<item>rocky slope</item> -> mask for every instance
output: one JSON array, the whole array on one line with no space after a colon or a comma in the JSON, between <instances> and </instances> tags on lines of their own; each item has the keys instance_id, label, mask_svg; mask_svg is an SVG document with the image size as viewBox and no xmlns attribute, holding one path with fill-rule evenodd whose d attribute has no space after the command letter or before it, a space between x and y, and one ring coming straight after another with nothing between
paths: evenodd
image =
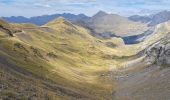
<instances>
[{"instance_id":1,"label":"rocky slope","mask_svg":"<svg viewBox=\"0 0 170 100\"><path fill-rule=\"evenodd\" d=\"M169 56L170 58L170 46L169 42L170 44L169 38L170 40L170 35L169 32L166 36L166 37L163 38L149 47L146 52L147 56L148 60L147 58L148 62L152 63L150 64L155 64L160 66L161 67L169 67L170 63L169 58L170 60Z\"/></svg>"},{"instance_id":2,"label":"rocky slope","mask_svg":"<svg viewBox=\"0 0 170 100\"><path fill-rule=\"evenodd\" d=\"M141 53L139 58L130 60L125 62L123 68L119 69L113 70L113 74L112 77L117 80L118 84L117 88L114 94L113 100L169 100L170 96L169 94L170 92L170 79L169 81L170 75L170 64L169 57L170 43L169 45L170 34L168 33L165 37L161 39L149 46Z\"/></svg>"}]
</instances>

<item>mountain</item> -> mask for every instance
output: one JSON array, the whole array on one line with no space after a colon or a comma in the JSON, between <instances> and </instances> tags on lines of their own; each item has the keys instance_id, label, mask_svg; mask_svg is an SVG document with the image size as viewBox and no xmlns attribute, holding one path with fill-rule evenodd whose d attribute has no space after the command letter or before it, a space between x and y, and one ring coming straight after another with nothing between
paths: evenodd
<instances>
[{"instance_id":1,"label":"mountain","mask_svg":"<svg viewBox=\"0 0 170 100\"><path fill-rule=\"evenodd\" d=\"M68 20L77 25L82 26L92 31L92 33L96 35L103 34L108 34L108 33L122 36L126 36L139 34L147 30L147 26L143 23L137 22L132 21L125 17L120 16L115 14L107 14L107 13L103 11L99 11L98 13L91 17L89 17L83 14L76 15L67 13L61 14L46 15L34 17L29 18L21 17L22 16L16 17L4 17L2 18L10 22L17 23L30 23L38 25L43 25L57 18L62 17L63 17ZM124 27L123 29L121 28ZM96 33L98 34L95 34Z\"/></svg>"},{"instance_id":2,"label":"mountain","mask_svg":"<svg viewBox=\"0 0 170 100\"><path fill-rule=\"evenodd\" d=\"M151 21L151 18L148 16L144 16L135 15L128 17L130 21L131 20L137 22L147 23Z\"/></svg>"},{"instance_id":3,"label":"mountain","mask_svg":"<svg viewBox=\"0 0 170 100\"><path fill-rule=\"evenodd\" d=\"M1 17L4 19L8 21L8 22L19 23L29 23L29 19L25 17L21 16L16 17L14 16L10 17Z\"/></svg>"},{"instance_id":4,"label":"mountain","mask_svg":"<svg viewBox=\"0 0 170 100\"><path fill-rule=\"evenodd\" d=\"M9 22L16 23L30 23L38 25L40 25L40 26L45 24L48 23L48 22L53 20L59 17L63 17L68 20L71 21L75 22L73 21L78 21L83 19L84 20L88 20L89 18L89 17L83 14L76 15L68 13L63 13L65 14L58 14L48 15L38 16L29 18L21 17L23 16L13 17L15 16L9 17L1 17L4 19Z\"/></svg>"},{"instance_id":5,"label":"mountain","mask_svg":"<svg viewBox=\"0 0 170 100\"><path fill-rule=\"evenodd\" d=\"M137 22L130 21L128 18L124 17L114 14L107 14L107 13L103 11L100 11L92 17L87 23L90 28L93 29L94 32L100 34L110 33L113 34L120 36L125 36L139 34L147 29L147 26L144 24Z\"/></svg>"},{"instance_id":6,"label":"mountain","mask_svg":"<svg viewBox=\"0 0 170 100\"><path fill-rule=\"evenodd\" d=\"M151 27L167 21L170 19L170 12L168 11L163 11L159 13L148 16L142 16L136 15L128 17L123 17L119 15L113 14L109 14L103 11L100 11L91 17L89 17L83 14L76 15L68 13L60 14L46 15L28 18L22 17L23 16L13 17L15 16L9 17L4 17L2 18L10 22L19 23L30 23L38 25L43 25L57 18L62 17L63 17L68 20L77 25L82 26L92 31L92 34L96 36L101 36L101 37L110 35L111 38L114 35L123 37L128 36L138 35L144 33L144 32L149 30L149 27ZM123 27L125 28L122 28Z\"/></svg>"},{"instance_id":7,"label":"mountain","mask_svg":"<svg viewBox=\"0 0 170 100\"><path fill-rule=\"evenodd\" d=\"M149 24L151 26L159 24L170 20L170 11L163 11L161 12L160 12L156 14L151 16L151 20L152 19Z\"/></svg>"},{"instance_id":8,"label":"mountain","mask_svg":"<svg viewBox=\"0 0 170 100\"><path fill-rule=\"evenodd\" d=\"M122 36L126 36L135 35L142 33L147 30L147 28L146 24L138 22L136 22L132 21L125 17L120 16L115 14L107 14L107 13L103 11L99 11L98 13L91 17L89 17L83 14L76 15L67 13L61 14L46 15L40 16L35 17L27 18L21 16L15 17L4 17L2 18L10 22L15 23L30 23L38 25L43 25L57 18L62 17L77 25L82 26L92 31L92 34L96 36L102 36L106 34ZM124 27L123 29L121 28Z\"/></svg>"},{"instance_id":9,"label":"mountain","mask_svg":"<svg viewBox=\"0 0 170 100\"><path fill-rule=\"evenodd\" d=\"M48 99L61 100L75 100L79 99L90 100L97 100L102 99L111 100L112 93L113 89L112 84L115 84L108 79L101 77L103 74L107 73L108 67L105 66L108 65L112 62L104 56L107 55L108 51L112 52L111 48L105 45L105 42L96 38L90 35L90 31L84 28L72 23L61 17L54 20L41 27L29 24L19 24L9 23L2 21L4 23L1 24L3 27L10 26L10 29L20 29L21 31L11 33L15 36L9 36L8 33L0 29L0 90L0 98L5 99L39 99L44 100Z\"/></svg>"},{"instance_id":10,"label":"mountain","mask_svg":"<svg viewBox=\"0 0 170 100\"><path fill-rule=\"evenodd\" d=\"M124 37L123 38L126 44L131 44L136 43L134 44L141 42L141 41L145 41L146 45L148 43L153 43L153 41L156 41L163 37L168 33L170 28L169 29L170 24L169 23L170 18L169 14L170 15L169 11L163 11L161 12L153 15L147 16L139 16L137 15L129 17L129 19L135 21L139 21L141 22L147 19L151 19L147 21L144 23L148 24L149 28L150 26L149 30L141 34L132 36ZM149 35L148 33L149 31ZM143 45L145 45L144 43Z\"/></svg>"},{"instance_id":11,"label":"mountain","mask_svg":"<svg viewBox=\"0 0 170 100\"><path fill-rule=\"evenodd\" d=\"M169 59L170 54L169 56L170 45L169 42L170 37L170 33L169 33L167 34L163 37L163 38L159 40L155 43L154 43L146 49L146 51L147 57L146 55L147 60L150 64L154 64L160 67L164 68L169 67L170 62Z\"/></svg>"},{"instance_id":12,"label":"mountain","mask_svg":"<svg viewBox=\"0 0 170 100\"><path fill-rule=\"evenodd\" d=\"M98 18L103 17L109 15L107 13L103 11L100 11L96 13L93 17L94 18Z\"/></svg>"},{"instance_id":13,"label":"mountain","mask_svg":"<svg viewBox=\"0 0 170 100\"><path fill-rule=\"evenodd\" d=\"M149 26L145 23L130 21L128 18L113 14L108 14L102 11L101 11L86 21L76 19L74 23L62 16L57 17L43 25L39 26L29 23L9 23L1 19L0 20L0 99L5 100L62 100L145 100L165 100L170 97L169 93L170 81L169 82L170 74L169 60L170 38L170 20L153 26ZM96 34L102 35L104 38L95 37Z\"/></svg>"},{"instance_id":14,"label":"mountain","mask_svg":"<svg viewBox=\"0 0 170 100\"><path fill-rule=\"evenodd\" d=\"M153 43L146 48L145 49L143 52L143 53L138 54L139 57L126 62L124 68L118 72L117 71L116 77L120 86L116 92L115 95L114 100L144 100L145 97L145 100L165 100L170 97L169 94L170 92L168 87L170 86L169 82L170 74L170 64L169 57L170 43L169 45L170 34L168 33L161 39L160 39L154 43Z\"/></svg>"},{"instance_id":15,"label":"mountain","mask_svg":"<svg viewBox=\"0 0 170 100\"><path fill-rule=\"evenodd\" d=\"M137 22L148 23L148 26L154 26L159 24L162 23L166 22L170 20L170 11L163 11L155 14L153 14L149 16L140 16L138 15L130 16L129 19L130 20Z\"/></svg>"},{"instance_id":16,"label":"mountain","mask_svg":"<svg viewBox=\"0 0 170 100\"><path fill-rule=\"evenodd\" d=\"M120 62L122 63L122 69L113 69L114 76L112 77L116 78L118 83L120 87L118 87L114 95L113 100L161 100L161 99L165 100L168 98L170 98L169 94L170 92L168 87L170 86L169 82L170 74L170 63L169 58L170 58L169 54L170 46L170 40L169 42L170 36L170 26L169 22L165 22L160 24L156 26L152 35L142 42L138 44L129 45L129 46L134 49L131 49L134 53L138 48L139 51L135 54L129 58L124 57L124 62ZM122 49L128 52L130 51L130 48L128 49Z\"/></svg>"}]
</instances>

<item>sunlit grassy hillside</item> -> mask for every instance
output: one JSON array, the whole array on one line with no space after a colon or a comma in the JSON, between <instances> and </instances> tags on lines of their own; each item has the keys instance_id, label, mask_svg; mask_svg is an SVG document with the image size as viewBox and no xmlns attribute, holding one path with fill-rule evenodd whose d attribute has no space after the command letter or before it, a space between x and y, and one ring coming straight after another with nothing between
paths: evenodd
<instances>
[{"instance_id":1,"label":"sunlit grassy hillside","mask_svg":"<svg viewBox=\"0 0 170 100\"><path fill-rule=\"evenodd\" d=\"M14 33L14 37L10 37L5 31L0 31L0 35L5 37L0 37L0 68L2 73L3 83L9 83L10 87L6 89L1 91L3 93L0 97L5 98L14 98L19 97L26 98L30 97L32 92L26 93L25 92L27 88L30 89L35 88L35 90L42 92L42 95L38 94L40 92L35 92L34 98L44 98L44 96L58 100L57 98L69 100L72 99L96 100L111 99L112 93L114 90L113 86L114 82L106 78L102 78L103 75L108 72L109 66L113 63L111 59L106 57L107 53L112 52L112 48L108 47L105 42L94 37L90 35L90 31L87 30L79 26L74 25L62 18L60 18L40 27L29 24L10 24L10 28L20 30ZM17 84L13 84L14 81L10 82L9 78L16 80L22 86L17 88ZM31 80L36 81L35 85ZM13 89L12 87L16 87L17 90ZM3 76L9 74L9 77ZM16 75L12 76L15 72ZM20 93L21 90L24 93ZM29 86L28 84L33 84Z\"/></svg>"}]
</instances>

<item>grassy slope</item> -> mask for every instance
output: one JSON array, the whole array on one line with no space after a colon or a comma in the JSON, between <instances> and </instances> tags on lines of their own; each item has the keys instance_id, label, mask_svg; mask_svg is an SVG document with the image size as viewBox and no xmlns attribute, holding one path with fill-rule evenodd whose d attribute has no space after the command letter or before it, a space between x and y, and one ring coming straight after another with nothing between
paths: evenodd
<instances>
[{"instance_id":1,"label":"grassy slope","mask_svg":"<svg viewBox=\"0 0 170 100\"><path fill-rule=\"evenodd\" d=\"M113 67L119 67L126 65L126 62L136 58L136 54L151 44L155 42L165 35L167 34L162 32L168 32L169 27L165 24L158 26L157 30L155 30L156 34L142 43L133 45L123 45L122 40L116 38L112 40L100 40L90 35L89 31L79 26L73 25L72 23L68 22L61 18L58 19L51 22L44 26L40 27L30 24L9 24L5 22L0 23L11 28L11 30L24 30L15 34L15 37L9 37L4 31L0 31L0 94L0 98L5 98L7 97L12 99L17 98L21 99L33 98L42 100L47 98L59 100L73 100L77 99L92 100L107 100L112 99L113 93L116 85L113 80L110 80L107 76L109 70ZM112 43L114 47L107 47L107 43Z\"/></svg>"},{"instance_id":2,"label":"grassy slope","mask_svg":"<svg viewBox=\"0 0 170 100\"><path fill-rule=\"evenodd\" d=\"M12 69L18 73L22 75L21 83L26 81L29 85L33 83L24 77L28 77L34 80L39 82L33 86L42 89L42 93L52 96L49 97L59 98L66 99L83 99L87 100L90 99L94 100L107 99L107 100L111 99L113 87L112 88L113 83L106 78L101 78L101 74L107 72L109 68L108 67L111 63L111 61L102 57L111 49L107 47L99 40L91 36L89 31L88 31L83 28L74 25L62 19L57 20L48 24L43 28L36 28L36 26L33 26L33 29L23 29L23 32L17 33L15 37L5 38L0 38L0 53L1 57L0 61L2 65L6 68ZM13 24L13 28L14 27L22 28L27 26L31 27L33 25L26 25L22 26ZM9 81L8 78L4 77L4 81L7 82ZM17 80L19 76L14 76ZM42 98L45 96L40 96L38 97ZM25 83L23 87L25 90ZM48 88L49 92L45 90Z\"/></svg>"}]
</instances>

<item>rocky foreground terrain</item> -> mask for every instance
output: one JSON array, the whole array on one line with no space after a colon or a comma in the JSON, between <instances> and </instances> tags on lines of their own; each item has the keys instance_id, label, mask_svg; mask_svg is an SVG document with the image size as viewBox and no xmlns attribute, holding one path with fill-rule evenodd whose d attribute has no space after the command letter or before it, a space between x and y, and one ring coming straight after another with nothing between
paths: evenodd
<instances>
[{"instance_id":1,"label":"rocky foreground terrain","mask_svg":"<svg viewBox=\"0 0 170 100\"><path fill-rule=\"evenodd\" d=\"M169 100L170 96L169 94L170 92L170 66L169 68L170 62L170 51L169 53L170 48L170 44L169 40L170 38L169 36L170 34L167 34L167 36L149 46L145 50L142 54L141 57L138 58L128 62L125 64L124 68L117 70L113 70L113 74L112 77L114 77L117 81L118 86L114 94L113 99L114 100Z\"/></svg>"}]
</instances>

